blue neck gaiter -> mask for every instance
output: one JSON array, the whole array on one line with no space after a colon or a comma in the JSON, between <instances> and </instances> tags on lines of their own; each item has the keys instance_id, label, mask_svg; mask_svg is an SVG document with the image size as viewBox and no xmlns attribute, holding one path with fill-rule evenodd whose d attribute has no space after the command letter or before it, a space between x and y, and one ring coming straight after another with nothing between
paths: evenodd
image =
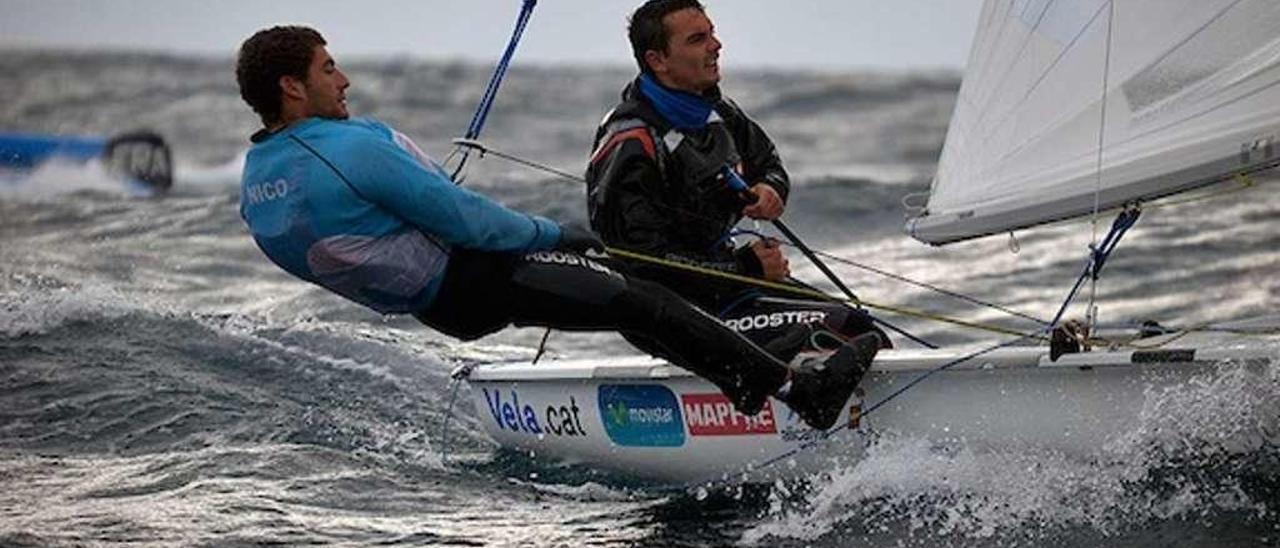
<instances>
[{"instance_id":1,"label":"blue neck gaiter","mask_svg":"<svg viewBox=\"0 0 1280 548\"><path fill-rule=\"evenodd\" d=\"M700 129L706 127L708 119L713 109L712 103L697 95L690 93L667 88L659 84L649 73L642 73L639 79L639 90L653 105L658 112L678 129Z\"/></svg>"}]
</instances>

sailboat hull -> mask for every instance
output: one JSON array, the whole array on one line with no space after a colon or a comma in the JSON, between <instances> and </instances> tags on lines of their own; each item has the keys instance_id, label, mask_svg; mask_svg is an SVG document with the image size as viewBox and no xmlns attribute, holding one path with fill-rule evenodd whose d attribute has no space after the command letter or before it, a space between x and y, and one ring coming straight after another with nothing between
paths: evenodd
<instances>
[{"instance_id":1,"label":"sailboat hull","mask_svg":"<svg viewBox=\"0 0 1280 548\"><path fill-rule=\"evenodd\" d=\"M956 351L911 350L882 352L856 396L848 402L850 428L841 428L828 438L804 425L783 403L773 399L762 413L752 418L737 413L712 384L657 359L630 358L497 364L479 367L469 378L477 413L489 434L502 446L553 459L592 466L655 481L682 484L721 480L755 482L809 473L857 461L871 439L886 433L920 437L942 445L959 443L974 449L1024 446L1087 455L1135 426L1149 397L1220 368L1218 357L1180 351L1071 354L1051 363L1041 349L1014 349L997 351L937 373L894 397L895 392L934 368L966 355Z\"/></svg>"}]
</instances>

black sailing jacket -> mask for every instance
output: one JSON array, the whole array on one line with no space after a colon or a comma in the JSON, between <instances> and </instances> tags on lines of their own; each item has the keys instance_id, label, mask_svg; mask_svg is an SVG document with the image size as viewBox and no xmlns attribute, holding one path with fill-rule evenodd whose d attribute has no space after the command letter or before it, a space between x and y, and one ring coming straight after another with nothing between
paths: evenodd
<instances>
[{"instance_id":1,"label":"black sailing jacket","mask_svg":"<svg viewBox=\"0 0 1280 548\"><path fill-rule=\"evenodd\" d=\"M591 226L608 245L648 255L743 275L759 277L763 271L753 252L745 246L735 250L725 236L741 220L744 203L738 193L729 188L721 169L732 165L749 185L763 182L773 187L785 203L791 184L771 138L735 104L716 89L708 93L716 111L706 129L676 130L657 112L633 82L623 91L621 103L607 116L598 129L586 175ZM714 313L745 288L740 285L646 263L623 260L631 274L661 283Z\"/></svg>"}]
</instances>

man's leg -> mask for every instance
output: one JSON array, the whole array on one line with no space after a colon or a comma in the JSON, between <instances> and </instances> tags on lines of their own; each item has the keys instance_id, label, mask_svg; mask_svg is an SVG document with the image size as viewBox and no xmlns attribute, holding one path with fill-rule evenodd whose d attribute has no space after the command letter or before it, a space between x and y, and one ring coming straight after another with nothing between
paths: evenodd
<instances>
[{"instance_id":1,"label":"man's leg","mask_svg":"<svg viewBox=\"0 0 1280 548\"><path fill-rule=\"evenodd\" d=\"M617 330L641 350L664 358L714 383L745 413L754 415L785 381L788 374L786 365L661 285L625 277L596 262L577 255L558 252L529 254L516 264L511 277L511 319L514 324L544 326L567 330Z\"/></svg>"}]
</instances>

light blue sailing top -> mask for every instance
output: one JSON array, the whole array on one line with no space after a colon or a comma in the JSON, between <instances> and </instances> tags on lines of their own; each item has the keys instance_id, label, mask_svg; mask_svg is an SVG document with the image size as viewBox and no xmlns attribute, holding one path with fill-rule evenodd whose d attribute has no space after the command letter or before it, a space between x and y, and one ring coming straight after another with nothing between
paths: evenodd
<instances>
[{"instance_id":1,"label":"light blue sailing top","mask_svg":"<svg viewBox=\"0 0 1280 548\"><path fill-rule=\"evenodd\" d=\"M522 253L550 249L560 241L560 228L548 219L511 210L484 196L458 186L406 136L373 119L332 120L309 117L274 133L258 132L247 155L242 181L240 211L258 245L273 262L292 274L383 313L416 312L429 307L439 289L452 248Z\"/></svg>"}]
</instances>

